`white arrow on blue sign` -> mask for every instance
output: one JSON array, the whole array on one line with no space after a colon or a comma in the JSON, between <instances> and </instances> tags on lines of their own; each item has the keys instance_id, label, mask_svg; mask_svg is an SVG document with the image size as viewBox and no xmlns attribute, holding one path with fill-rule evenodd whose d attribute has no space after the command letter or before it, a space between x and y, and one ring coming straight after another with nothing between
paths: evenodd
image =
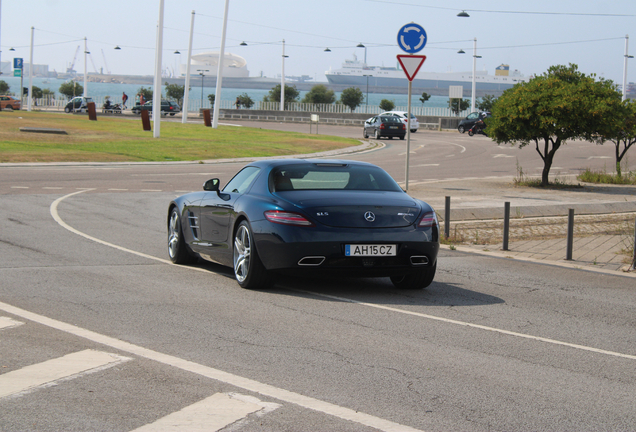
<instances>
[{"instance_id":1,"label":"white arrow on blue sign","mask_svg":"<svg viewBox=\"0 0 636 432\"><path fill-rule=\"evenodd\" d=\"M12 59L14 60L13 68L16 69L22 69L23 67L23 59L21 58L16 58Z\"/></svg>"},{"instance_id":2,"label":"white arrow on blue sign","mask_svg":"<svg viewBox=\"0 0 636 432\"><path fill-rule=\"evenodd\" d=\"M422 50L426 44L427 40L427 34L423 27L415 23L410 23L403 26L398 32L397 37L398 46L404 51L410 54L416 53Z\"/></svg>"}]
</instances>

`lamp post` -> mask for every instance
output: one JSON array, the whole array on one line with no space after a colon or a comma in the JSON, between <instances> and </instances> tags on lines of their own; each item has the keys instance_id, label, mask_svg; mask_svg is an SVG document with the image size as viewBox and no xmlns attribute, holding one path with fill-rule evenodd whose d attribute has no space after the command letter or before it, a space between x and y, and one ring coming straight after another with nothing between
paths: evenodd
<instances>
[{"instance_id":1,"label":"lamp post","mask_svg":"<svg viewBox=\"0 0 636 432\"><path fill-rule=\"evenodd\" d=\"M182 122L183 124L187 123L189 100L189 92L191 69L192 46L193 40L193 31L195 15L195 11L193 9L191 16L191 20L189 40L185 82L184 91L183 105L182 112Z\"/></svg>"},{"instance_id":2,"label":"lamp post","mask_svg":"<svg viewBox=\"0 0 636 432\"><path fill-rule=\"evenodd\" d=\"M280 107L280 111L284 111L285 89L285 73L284 68L285 64L285 60L288 56L285 55L285 41L283 38L282 43L282 62L281 83L281 90Z\"/></svg>"},{"instance_id":3,"label":"lamp post","mask_svg":"<svg viewBox=\"0 0 636 432\"><path fill-rule=\"evenodd\" d=\"M476 59L482 57L476 55L476 43L477 39L475 37L474 39L473 57L472 74L472 81L471 104L471 112L475 112L476 98Z\"/></svg>"},{"instance_id":4,"label":"lamp post","mask_svg":"<svg viewBox=\"0 0 636 432\"><path fill-rule=\"evenodd\" d=\"M627 34L625 37L625 43L624 66L623 76L622 91L622 98L623 102L626 98L627 90L627 74L628 60L629 58L633 58L635 56L632 56L628 55L628 43L629 37Z\"/></svg>"},{"instance_id":5,"label":"lamp post","mask_svg":"<svg viewBox=\"0 0 636 432\"><path fill-rule=\"evenodd\" d=\"M201 102L200 107L202 110L203 106L203 91L204 77L204 73L210 71L208 70L197 70L197 71L201 77ZM215 105L216 103L217 102L215 98Z\"/></svg>"},{"instance_id":6,"label":"lamp post","mask_svg":"<svg viewBox=\"0 0 636 432\"><path fill-rule=\"evenodd\" d=\"M364 53L365 51L364 58L364 67L366 67L367 63L367 48L364 44L360 43L355 47L365 48L364 49Z\"/></svg>"},{"instance_id":7,"label":"lamp post","mask_svg":"<svg viewBox=\"0 0 636 432\"><path fill-rule=\"evenodd\" d=\"M369 77L373 75L365 74L364 77L366 77L366 98L367 112L368 110L368 102L369 84Z\"/></svg>"}]
</instances>

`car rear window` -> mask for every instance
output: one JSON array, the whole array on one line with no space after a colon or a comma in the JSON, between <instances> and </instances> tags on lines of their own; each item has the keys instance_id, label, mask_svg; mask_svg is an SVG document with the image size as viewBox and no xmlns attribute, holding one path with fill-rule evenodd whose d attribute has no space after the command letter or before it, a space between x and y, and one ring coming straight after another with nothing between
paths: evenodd
<instances>
[{"instance_id":1,"label":"car rear window","mask_svg":"<svg viewBox=\"0 0 636 432\"><path fill-rule=\"evenodd\" d=\"M328 163L322 164L307 163L281 166L271 171L269 184L272 192L299 190L353 190L402 191L398 184L383 170L377 167L345 164L332 164Z\"/></svg>"},{"instance_id":2,"label":"car rear window","mask_svg":"<svg viewBox=\"0 0 636 432\"><path fill-rule=\"evenodd\" d=\"M382 122L387 123L401 123L401 121L399 117L395 116L383 116L380 118Z\"/></svg>"}]
</instances>

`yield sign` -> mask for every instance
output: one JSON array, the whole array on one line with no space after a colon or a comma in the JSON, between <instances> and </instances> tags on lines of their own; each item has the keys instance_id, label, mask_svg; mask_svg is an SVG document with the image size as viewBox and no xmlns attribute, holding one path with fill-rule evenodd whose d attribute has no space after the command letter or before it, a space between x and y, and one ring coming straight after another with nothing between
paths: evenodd
<instances>
[{"instance_id":1,"label":"yield sign","mask_svg":"<svg viewBox=\"0 0 636 432\"><path fill-rule=\"evenodd\" d=\"M411 81L414 79L427 57L423 55L397 55L397 58L405 73L408 80Z\"/></svg>"}]
</instances>

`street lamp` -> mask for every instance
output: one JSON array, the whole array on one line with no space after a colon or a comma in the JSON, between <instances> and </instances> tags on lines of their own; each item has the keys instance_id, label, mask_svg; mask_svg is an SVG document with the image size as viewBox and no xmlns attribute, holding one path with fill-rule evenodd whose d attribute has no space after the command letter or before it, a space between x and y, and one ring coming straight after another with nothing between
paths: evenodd
<instances>
[{"instance_id":1,"label":"street lamp","mask_svg":"<svg viewBox=\"0 0 636 432\"><path fill-rule=\"evenodd\" d=\"M476 59L482 57L477 55L476 54L476 43L477 39L475 37L474 40L473 54L472 77L471 101L471 112L475 112L476 98ZM463 54L465 53L461 48L458 54Z\"/></svg>"},{"instance_id":2,"label":"street lamp","mask_svg":"<svg viewBox=\"0 0 636 432\"><path fill-rule=\"evenodd\" d=\"M203 91L204 77L204 73L210 71L208 70L197 70L201 76L201 106L200 104L201 110L203 107ZM216 103L216 100L215 101Z\"/></svg>"},{"instance_id":3,"label":"street lamp","mask_svg":"<svg viewBox=\"0 0 636 432\"><path fill-rule=\"evenodd\" d=\"M623 79L622 94L622 98L623 102L626 98L627 90L627 73L628 59L630 58L634 58L634 56L632 56L628 55L628 43L629 37L627 34L625 37L625 44L624 65Z\"/></svg>"},{"instance_id":4,"label":"street lamp","mask_svg":"<svg viewBox=\"0 0 636 432\"><path fill-rule=\"evenodd\" d=\"M368 110L368 102L369 84L369 77L373 75L365 74L364 77L366 77L366 98L367 112Z\"/></svg>"},{"instance_id":5,"label":"street lamp","mask_svg":"<svg viewBox=\"0 0 636 432\"><path fill-rule=\"evenodd\" d=\"M285 55L285 41L283 38L282 43L282 62L281 83L281 92L280 107L280 111L284 111L285 83L285 71L284 73L285 60L288 56Z\"/></svg>"},{"instance_id":6,"label":"street lamp","mask_svg":"<svg viewBox=\"0 0 636 432\"><path fill-rule=\"evenodd\" d=\"M457 16L460 17L470 17L470 15L463 10L461 11L463 12L458 13Z\"/></svg>"}]
</instances>

